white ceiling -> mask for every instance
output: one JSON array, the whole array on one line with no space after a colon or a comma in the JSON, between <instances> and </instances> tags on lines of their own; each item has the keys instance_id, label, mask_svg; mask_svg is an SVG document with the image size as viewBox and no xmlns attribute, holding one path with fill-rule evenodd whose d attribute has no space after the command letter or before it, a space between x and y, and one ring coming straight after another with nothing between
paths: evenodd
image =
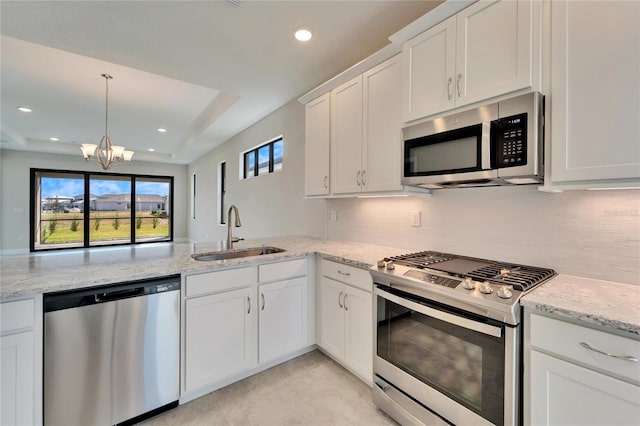
<instances>
[{"instance_id":1,"label":"white ceiling","mask_svg":"<svg viewBox=\"0 0 640 426\"><path fill-rule=\"evenodd\" d=\"M1 60L0 76L2 148L80 155L79 144L87 142L97 143L103 134L105 116L105 72L115 77L109 83L109 133L114 143L137 151L133 159L186 164L225 141L294 98L308 91L388 44L389 36L442 2L435 1L241 1L239 7L224 1L12 1L2 0L0 4ZM311 27L315 38L304 44L294 40L291 33L298 27ZM19 112L16 107L25 105L34 110L28 114ZM156 132L161 127L168 129L166 133ZM61 141L51 142L49 137L57 137Z\"/></svg>"}]
</instances>

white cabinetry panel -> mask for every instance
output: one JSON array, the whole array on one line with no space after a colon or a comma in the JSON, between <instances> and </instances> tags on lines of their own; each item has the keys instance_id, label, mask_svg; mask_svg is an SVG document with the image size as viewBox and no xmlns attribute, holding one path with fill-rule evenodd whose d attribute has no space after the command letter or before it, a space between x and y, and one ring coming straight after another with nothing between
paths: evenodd
<instances>
[{"instance_id":1,"label":"white cabinetry panel","mask_svg":"<svg viewBox=\"0 0 640 426\"><path fill-rule=\"evenodd\" d=\"M362 100L362 76L358 76L335 89L331 93L331 188L333 193L351 193L360 191L360 182L361 166L363 109Z\"/></svg>"},{"instance_id":2,"label":"white cabinetry panel","mask_svg":"<svg viewBox=\"0 0 640 426\"><path fill-rule=\"evenodd\" d=\"M404 82L404 121L410 121L444 112L448 110L532 87L533 83L533 62L534 42L533 13L536 2L529 0L481 0L464 9L455 15L403 44Z\"/></svg>"},{"instance_id":3,"label":"white cabinetry panel","mask_svg":"<svg viewBox=\"0 0 640 426\"><path fill-rule=\"evenodd\" d=\"M259 317L259 362L264 363L304 347L306 342L307 324L307 316L306 277L302 277L259 286L259 301L260 306Z\"/></svg>"},{"instance_id":4,"label":"white cabinetry panel","mask_svg":"<svg viewBox=\"0 0 640 426\"><path fill-rule=\"evenodd\" d=\"M1 361L0 392L1 401L0 406L0 425L28 425L35 424L34 413L34 332L30 331L0 337L0 357Z\"/></svg>"},{"instance_id":5,"label":"white cabinetry panel","mask_svg":"<svg viewBox=\"0 0 640 426\"><path fill-rule=\"evenodd\" d=\"M585 183L621 179L640 181L640 70L640 1L552 1L551 6L551 88L550 105L551 117L551 178L554 184L571 183Z\"/></svg>"},{"instance_id":6,"label":"white cabinetry panel","mask_svg":"<svg viewBox=\"0 0 640 426\"><path fill-rule=\"evenodd\" d=\"M305 191L306 195L329 195L330 138L330 94L328 93L305 105Z\"/></svg>"},{"instance_id":7,"label":"white cabinetry panel","mask_svg":"<svg viewBox=\"0 0 640 426\"><path fill-rule=\"evenodd\" d=\"M532 389L530 403L531 425L636 425L640 424L640 387L625 382L541 353L533 352L531 356Z\"/></svg>"},{"instance_id":8,"label":"white cabinetry panel","mask_svg":"<svg viewBox=\"0 0 640 426\"><path fill-rule=\"evenodd\" d=\"M185 328L186 332L185 341L186 345L185 352L185 387L187 392L192 391L238 373L256 364L257 360L255 344L256 338L256 323L258 307L254 288L246 288L186 300Z\"/></svg>"}]
</instances>

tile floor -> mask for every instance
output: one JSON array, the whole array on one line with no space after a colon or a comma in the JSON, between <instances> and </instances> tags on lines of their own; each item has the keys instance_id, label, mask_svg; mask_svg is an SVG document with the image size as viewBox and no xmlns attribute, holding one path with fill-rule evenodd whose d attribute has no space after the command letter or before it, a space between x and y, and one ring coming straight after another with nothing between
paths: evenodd
<instances>
[{"instance_id":1,"label":"tile floor","mask_svg":"<svg viewBox=\"0 0 640 426\"><path fill-rule=\"evenodd\" d=\"M353 425L396 425L395 421L376 408L372 401L370 388L321 352L313 351L263 372L204 396L144 422L143 426L186 425L237 425L278 426L299 425L330 426Z\"/></svg>"}]
</instances>

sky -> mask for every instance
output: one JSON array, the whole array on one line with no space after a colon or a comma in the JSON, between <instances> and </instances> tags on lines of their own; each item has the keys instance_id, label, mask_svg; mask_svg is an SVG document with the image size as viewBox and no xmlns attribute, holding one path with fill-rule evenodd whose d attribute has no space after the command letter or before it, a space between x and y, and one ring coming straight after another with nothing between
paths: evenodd
<instances>
[{"instance_id":1,"label":"sky","mask_svg":"<svg viewBox=\"0 0 640 426\"><path fill-rule=\"evenodd\" d=\"M42 198L45 199L54 195L70 197L84 194L84 182L83 178L76 179L68 178L52 178L44 177L41 179L42 191ZM90 194L99 196L106 194L117 194L130 193L131 189L131 183L127 181L90 179ZM169 191L169 184L165 183L138 181L136 183L136 192L139 194L154 194L162 196L168 195Z\"/></svg>"}]
</instances>

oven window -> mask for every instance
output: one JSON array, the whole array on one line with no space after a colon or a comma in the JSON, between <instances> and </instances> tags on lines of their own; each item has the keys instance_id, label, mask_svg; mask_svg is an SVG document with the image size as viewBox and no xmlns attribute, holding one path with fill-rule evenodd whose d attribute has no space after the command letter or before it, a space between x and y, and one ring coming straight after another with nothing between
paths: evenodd
<instances>
[{"instance_id":1,"label":"oven window","mask_svg":"<svg viewBox=\"0 0 640 426\"><path fill-rule=\"evenodd\" d=\"M377 355L419 380L497 425L503 424L505 348L504 337L497 338L434 318L412 310L378 296L379 317L377 324Z\"/></svg>"}]
</instances>

